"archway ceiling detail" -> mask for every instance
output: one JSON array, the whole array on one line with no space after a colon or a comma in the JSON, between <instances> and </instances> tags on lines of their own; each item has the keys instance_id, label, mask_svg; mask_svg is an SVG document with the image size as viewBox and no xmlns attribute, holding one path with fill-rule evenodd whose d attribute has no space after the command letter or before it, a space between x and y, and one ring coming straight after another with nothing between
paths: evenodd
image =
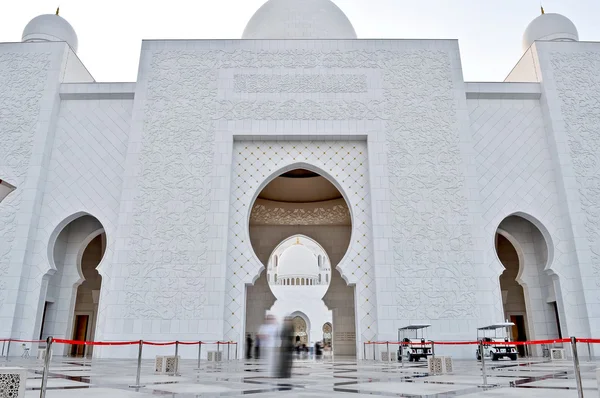
<instances>
[{"instance_id":1,"label":"archway ceiling detail","mask_svg":"<svg viewBox=\"0 0 600 398\"><path fill-rule=\"evenodd\" d=\"M279 177L270 182L261 192L258 197L262 199L281 202L298 203L303 203L327 201L342 198L341 194L335 186L325 178L321 176L304 178L298 177L294 178L284 177ZM295 171L285 174L291 174Z\"/></svg>"},{"instance_id":2,"label":"archway ceiling detail","mask_svg":"<svg viewBox=\"0 0 600 398\"><path fill-rule=\"evenodd\" d=\"M250 218L250 225L351 225L351 218L350 211L344 199L340 199L322 202L310 203L292 203L268 201L258 198L254 204Z\"/></svg>"}]
</instances>

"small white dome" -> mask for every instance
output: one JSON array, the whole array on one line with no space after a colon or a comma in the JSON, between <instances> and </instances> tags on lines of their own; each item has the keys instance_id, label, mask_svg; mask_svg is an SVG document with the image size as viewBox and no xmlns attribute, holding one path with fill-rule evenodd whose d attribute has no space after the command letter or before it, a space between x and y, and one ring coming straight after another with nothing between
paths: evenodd
<instances>
[{"instance_id":1,"label":"small white dome","mask_svg":"<svg viewBox=\"0 0 600 398\"><path fill-rule=\"evenodd\" d=\"M550 41L578 41L579 37L577 29L573 22L566 17L560 14L551 13L547 13L539 16L528 25L523 36L523 50L526 51L534 42L539 40Z\"/></svg>"},{"instance_id":2,"label":"small white dome","mask_svg":"<svg viewBox=\"0 0 600 398\"><path fill-rule=\"evenodd\" d=\"M279 260L278 278L291 277L301 277L318 278L319 271L317 257L306 247L301 244L295 244L285 249Z\"/></svg>"},{"instance_id":3,"label":"small white dome","mask_svg":"<svg viewBox=\"0 0 600 398\"><path fill-rule=\"evenodd\" d=\"M269 0L258 9L248 23L243 33L242 39L357 39L356 33L351 23L342 10L330 0Z\"/></svg>"},{"instance_id":4,"label":"small white dome","mask_svg":"<svg viewBox=\"0 0 600 398\"><path fill-rule=\"evenodd\" d=\"M22 38L22 42L50 41L65 41L76 53L78 46L78 39L74 29L65 19L58 15L52 14L45 14L33 18L26 26L23 32Z\"/></svg>"}]
</instances>

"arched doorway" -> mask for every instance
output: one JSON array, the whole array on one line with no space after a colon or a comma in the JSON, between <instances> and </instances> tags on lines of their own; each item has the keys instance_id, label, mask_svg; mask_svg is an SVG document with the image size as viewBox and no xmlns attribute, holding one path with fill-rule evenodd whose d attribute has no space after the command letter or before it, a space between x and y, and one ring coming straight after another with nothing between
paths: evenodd
<instances>
[{"instance_id":1,"label":"arched doorway","mask_svg":"<svg viewBox=\"0 0 600 398\"><path fill-rule=\"evenodd\" d=\"M308 330L306 322L303 317L299 316L295 316L292 320L294 340L296 346L299 345L304 345L308 346L309 344Z\"/></svg>"},{"instance_id":2,"label":"arched doorway","mask_svg":"<svg viewBox=\"0 0 600 398\"><path fill-rule=\"evenodd\" d=\"M529 220L518 215L513 215L506 218L500 223L495 236L495 247L498 258L504 267L504 271L500 276L499 280L505 319L516 324L512 330L512 338L517 341L552 339L561 337L561 331L558 312L560 296L556 294L555 281L556 276L551 276L546 269L550 257L548 252L551 248L542 232ZM519 345L521 356L525 353L523 348Z\"/></svg>"},{"instance_id":3,"label":"arched doorway","mask_svg":"<svg viewBox=\"0 0 600 398\"><path fill-rule=\"evenodd\" d=\"M267 283L276 300L274 304L267 310L280 319L298 314L306 320L308 325L306 340L306 344L321 341L321 334L320 325L326 322L332 322L332 311L325 305L323 298L328 289L331 272L330 259L323 247L316 241L304 235L294 235L283 240L274 250L269 259L268 270L278 275L277 282L267 274ZM293 284L282 284L283 280L292 280Z\"/></svg>"},{"instance_id":4,"label":"arched doorway","mask_svg":"<svg viewBox=\"0 0 600 398\"><path fill-rule=\"evenodd\" d=\"M352 223L349 207L340 191L326 178L315 172L305 169L292 169L271 180L259 194L252 207L249 224L250 240L255 253L266 269L252 286L246 286L246 333L255 334L265 313L275 308L279 314L283 310L278 308L269 284L274 282L274 275L283 279L283 284L277 284L276 289L289 286L291 290L305 290L318 289L323 286L329 286L324 291L323 308L331 313L331 322L336 328L340 341L336 341L336 335L332 336L337 355L356 356L356 335L354 299L354 289L347 285L336 268L348 249L352 232ZM328 271L312 273L299 270L289 273L283 272L283 254L276 251L278 247L296 236L301 236L322 248L322 252L314 253L314 267L326 267ZM324 319L315 323L316 330L307 332L307 344L313 344L323 338L319 325L323 325ZM288 314L299 309L294 306L285 309ZM277 260L279 267L274 267Z\"/></svg>"},{"instance_id":5,"label":"arched doorway","mask_svg":"<svg viewBox=\"0 0 600 398\"><path fill-rule=\"evenodd\" d=\"M44 339L49 336L88 341L94 340L101 286L101 277L97 270L106 250L106 236L103 226L94 216L87 215L81 215L59 227L51 240L49 247L49 256L55 268L54 272L46 276L48 285L41 324L40 339ZM65 355L80 357L92 355L92 346L73 345L65 348Z\"/></svg>"},{"instance_id":6,"label":"arched doorway","mask_svg":"<svg viewBox=\"0 0 600 398\"><path fill-rule=\"evenodd\" d=\"M323 343L324 347L328 347L331 346L332 340L332 335L333 331L332 324L330 323L325 323L323 326L322 330L323 334Z\"/></svg>"}]
</instances>

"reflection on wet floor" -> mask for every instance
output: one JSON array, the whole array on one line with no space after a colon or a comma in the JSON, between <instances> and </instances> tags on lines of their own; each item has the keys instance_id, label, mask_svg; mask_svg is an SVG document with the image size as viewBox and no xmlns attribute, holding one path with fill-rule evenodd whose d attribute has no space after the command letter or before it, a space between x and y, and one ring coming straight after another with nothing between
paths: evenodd
<instances>
[{"instance_id":1,"label":"reflection on wet floor","mask_svg":"<svg viewBox=\"0 0 600 398\"><path fill-rule=\"evenodd\" d=\"M142 387L134 390L128 386L135 382L136 360L80 360L55 357L51 364L46 398L71 397L112 397L116 398L151 397L159 396L180 398L197 397L229 397L253 394L262 397L277 397L289 395L295 397L326 397L346 395L351 393L353 397L369 396L422 397L545 397L577 397L576 384L571 361L548 362L540 359L488 364L487 369L487 386L482 386L481 364L473 360L454 360L454 373L443 375L429 375L425 362L405 364L342 359L318 361L307 359L295 361L292 379L279 380L266 377L267 364L252 361L202 362L199 370L195 360L181 360L179 376L153 374L153 360L143 361L141 381ZM1 359L0 366L22 366L29 369L26 397L38 397L41 384L42 363L33 359ZM586 396L598 396L595 370L598 365L594 361L581 362L582 378Z\"/></svg>"}]
</instances>

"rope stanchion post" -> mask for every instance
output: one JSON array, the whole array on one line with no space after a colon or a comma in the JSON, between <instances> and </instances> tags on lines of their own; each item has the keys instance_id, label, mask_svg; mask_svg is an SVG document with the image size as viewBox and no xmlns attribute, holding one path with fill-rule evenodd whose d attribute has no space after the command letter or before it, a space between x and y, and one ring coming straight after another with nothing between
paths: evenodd
<instances>
[{"instance_id":1,"label":"rope stanchion post","mask_svg":"<svg viewBox=\"0 0 600 398\"><path fill-rule=\"evenodd\" d=\"M8 339L7 345L6 358L7 362L9 359L9 354L11 343L11 339Z\"/></svg>"},{"instance_id":2,"label":"rope stanchion post","mask_svg":"<svg viewBox=\"0 0 600 398\"><path fill-rule=\"evenodd\" d=\"M584 398L583 392L582 381L581 377L579 361L577 349L577 341L576 337L570 337L573 359L573 363L574 369L577 388L579 398Z\"/></svg>"},{"instance_id":3,"label":"rope stanchion post","mask_svg":"<svg viewBox=\"0 0 600 398\"><path fill-rule=\"evenodd\" d=\"M483 387L487 387L487 378L485 362L485 356L484 345L483 340L479 340L479 348L481 360L482 371L483 383Z\"/></svg>"},{"instance_id":4,"label":"rope stanchion post","mask_svg":"<svg viewBox=\"0 0 600 398\"><path fill-rule=\"evenodd\" d=\"M590 363L592 360L591 346L589 340L587 343L588 355L588 359Z\"/></svg>"},{"instance_id":5,"label":"rope stanchion post","mask_svg":"<svg viewBox=\"0 0 600 398\"><path fill-rule=\"evenodd\" d=\"M220 342L218 341L216 342L217 346L217 361L221 362L220 361L220 354L221 356L220 349Z\"/></svg>"},{"instance_id":6,"label":"rope stanchion post","mask_svg":"<svg viewBox=\"0 0 600 398\"><path fill-rule=\"evenodd\" d=\"M51 336L46 339L46 351L44 359L44 363L43 372L40 390L40 398L45 398L46 394L48 376L49 370L52 346L53 339Z\"/></svg>"},{"instance_id":7,"label":"rope stanchion post","mask_svg":"<svg viewBox=\"0 0 600 398\"><path fill-rule=\"evenodd\" d=\"M235 358L237 361L238 357L238 344L237 342L233 343L235 344Z\"/></svg>"},{"instance_id":8,"label":"rope stanchion post","mask_svg":"<svg viewBox=\"0 0 600 398\"><path fill-rule=\"evenodd\" d=\"M404 356L403 347L401 343L399 345L399 352L401 364L401 367L404 368Z\"/></svg>"},{"instance_id":9,"label":"rope stanchion post","mask_svg":"<svg viewBox=\"0 0 600 398\"><path fill-rule=\"evenodd\" d=\"M230 348L231 342L227 342L227 361L231 360L230 359Z\"/></svg>"},{"instance_id":10,"label":"rope stanchion post","mask_svg":"<svg viewBox=\"0 0 600 398\"><path fill-rule=\"evenodd\" d=\"M386 342L387 354L387 362L389 363L391 360L390 356L389 341Z\"/></svg>"},{"instance_id":11,"label":"rope stanchion post","mask_svg":"<svg viewBox=\"0 0 600 398\"><path fill-rule=\"evenodd\" d=\"M143 349L143 340L140 340L138 344L139 344L138 355L137 367L136 378L136 384L128 387L132 388L139 388L144 387L140 384L141 374L142 353Z\"/></svg>"},{"instance_id":12,"label":"rope stanchion post","mask_svg":"<svg viewBox=\"0 0 600 398\"><path fill-rule=\"evenodd\" d=\"M368 343L364 342L363 343L363 359L365 360L367 359L366 350L366 344Z\"/></svg>"},{"instance_id":13,"label":"rope stanchion post","mask_svg":"<svg viewBox=\"0 0 600 398\"><path fill-rule=\"evenodd\" d=\"M372 344L373 348L373 360L376 361L376 344L374 343Z\"/></svg>"},{"instance_id":14,"label":"rope stanchion post","mask_svg":"<svg viewBox=\"0 0 600 398\"><path fill-rule=\"evenodd\" d=\"M201 355L202 345L202 341L199 341L198 344L198 352L197 365L198 369L200 369L201 363Z\"/></svg>"},{"instance_id":15,"label":"rope stanchion post","mask_svg":"<svg viewBox=\"0 0 600 398\"><path fill-rule=\"evenodd\" d=\"M433 341L431 341L431 346L432 350L431 355L432 353L432 358L435 358L435 342Z\"/></svg>"},{"instance_id":16,"label":"rope stanchion post","mask_svg":"<svg viewBox=\"0 0 600 398\"><path fill-rule=\"evenodd\" d=\"M177 376L179 375L179 371L178 373L179 367L179 360L178 356L179 350L179 341L175 341L175 366L174 375Z\"/></svg>"},{"instance_id":17,"label":"rope stanchion post","mask_svg":"<svg viewBox=\"0 0 600 398\"><path fill-rule=\"evenodd\" d=\"M0 356L4 356L5 347L6 343L6 340L3 340L2 353Z\"/></svg>"}]
</instances>

